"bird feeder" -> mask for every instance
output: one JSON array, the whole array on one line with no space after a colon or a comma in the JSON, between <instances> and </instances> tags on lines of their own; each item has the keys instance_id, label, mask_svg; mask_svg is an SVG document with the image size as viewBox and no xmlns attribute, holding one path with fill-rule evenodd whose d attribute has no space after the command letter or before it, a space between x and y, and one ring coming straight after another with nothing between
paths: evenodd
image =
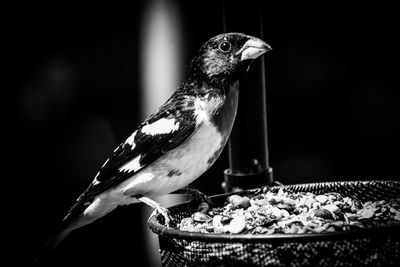
<instances>
[{"instance_id":1,"label":"bird feeder","mask_svg":"<svg viewBox=\"0 0 400 267\"><path fill-rule=\"evenodd\" d=\"M148 224L151 230L158 235L160 247L161 260L162 266L286 266L391 266L398 262L400 255L400 226L363 229L351 231L341 231L329 233L277 234L270 235L266 234L223 234L187 232L164 226L162 215L151 216ZM308 192L316 194L323 194L329 192L336 192L348 197L355 196L363 202L381 199L386 200L400 196L400 182L392 181L350 181L348 182L335 182L304 184L271 187L271 189L283 188L297 192ZM196 200L169 208L174 223L178 223L184 218L190 217L198 208L200 201ZM215 206L221 206L230 194L217 195L211 198ZM252 190L247 190L234 194L249 194Z\"/></svg>"}]
</instances>

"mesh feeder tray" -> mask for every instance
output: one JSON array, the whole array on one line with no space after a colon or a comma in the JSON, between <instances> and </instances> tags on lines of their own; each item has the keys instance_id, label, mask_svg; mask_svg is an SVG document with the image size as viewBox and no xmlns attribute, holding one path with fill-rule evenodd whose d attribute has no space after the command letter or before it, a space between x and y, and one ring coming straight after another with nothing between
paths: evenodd
<instances>
[{"instance_id":1,"label":"mesh feeder tray","mask_svg":"<svg viewBox=\"0 0 400 267\"><path fill-rule=\"evenodd\" d=\"M400 261L400 226L381 227L325 233L291 234L275 234L271 235L261 234L233 234L198 233L182 231L163 225L163 216L154 214L149 220L148 224L151 230L159 236L161 260L163 266L239 266L243 265L274 266L364 266L383 266L394 265ZM387 200L400 197L400 181L347 181L288 185L283 187L294 192L310 192L316 194L322 194L330 192L337 192L344 196L355 197L364 202L368 201ZM172 224L176 225L184 218L192 215L200 203L199 199L168 208L173 218ZM228 196L232 193L210 197L216 207L222 206ZM256 190L247 190L234 194L248 194ZM271 187L272 190L279 187Z\"/></svg>"}]
</instances>

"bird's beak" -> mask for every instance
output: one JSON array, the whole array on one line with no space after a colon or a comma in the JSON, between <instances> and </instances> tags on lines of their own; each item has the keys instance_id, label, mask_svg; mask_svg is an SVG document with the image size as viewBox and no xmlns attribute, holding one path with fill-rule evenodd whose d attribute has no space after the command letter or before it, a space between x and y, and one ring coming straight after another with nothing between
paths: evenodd
<instances>
[{"instance_id":1,"label":"bird's beak","mask_svg":"<svg viewBox=\"0 0 400 267\"><path fill-rule=\"evenodd\" d=\"M250 59L255 59L257 58L266 52L272 50L272 49L267 43L260 39L253 37L251 37L243 46L237 53L237 54L241 54L241 58L240 61L242 61Z\"/></svg>"}]
</instances>

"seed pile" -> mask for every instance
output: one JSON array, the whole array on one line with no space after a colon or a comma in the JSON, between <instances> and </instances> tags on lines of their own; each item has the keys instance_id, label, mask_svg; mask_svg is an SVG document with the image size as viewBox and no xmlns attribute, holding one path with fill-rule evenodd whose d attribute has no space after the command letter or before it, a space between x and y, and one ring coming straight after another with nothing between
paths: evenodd
<instances>
[{"instance_id":1,"label":"seed pile","mask_svg":"<svg viewBox=\"0 0 400 267\"><path fill-rule=\"evenodd\" d=\"M218 233L237 234L241 233L262 234L286 234L321 233L393 225L400 225L400 198L389 200L361 202L355 198L345 197L335 192L318 195L308 192L292 192L282 188L272 191L266 187L259 194L248 196L232 195L228 197L224 206L210 209L206 203L201 203L197 211L190 217L182 219L177 228L184 231L207 233Z\"/></svg>"}]
</instances>

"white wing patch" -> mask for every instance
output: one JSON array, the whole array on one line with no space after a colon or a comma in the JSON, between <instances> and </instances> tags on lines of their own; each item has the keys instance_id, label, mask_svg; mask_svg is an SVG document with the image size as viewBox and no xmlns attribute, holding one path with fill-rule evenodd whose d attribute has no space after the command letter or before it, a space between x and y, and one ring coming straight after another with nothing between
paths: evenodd
<instances>
[{"instance_id":1,"label":"white wing patch","mask_svg":"<svg viewBox=\"0 0 400 267\"><path fill-rule=\"evenodd\" d=\"M133 133L126 139L125 144L129 144L130 145L132 150L134 149L136 145L134 141L135 137L137 133L137 131L136 131Z\"/></svg>"},{"instance_id":2,"label":"white wing patch","mask_svg":"<svg viewBox=\"0 0 400 267\"><path fill-rule=\"evenodd\" d=\"M141 168L140 161L141 156L140 155L136 157L122 166L119 170L122 171L135 172Z\"/></svg>"},{"instance_id":3,"label":"white wing patch","mask_svg":"<svg viewBox=\"0 0 400 267\"><path fill-rule=\"evenodd\" d=\"M171 133L179 129L179 122L175 123L175 119L170 119L162 118L150 124L143 126L141 131L146 134L150 135L163 134Z\"/></svg>"},{"instance_id":4,"label":"white wing patch","mask_svg":"<svg viewBox=\"0 0 400 267\"><path fill-rule=\"evenodd\" d=\"M92 182L92 185L96 185L100 183L97 179L97 178L99 174L99 171L96 176Z\"/></svg>"}]
</instances>

